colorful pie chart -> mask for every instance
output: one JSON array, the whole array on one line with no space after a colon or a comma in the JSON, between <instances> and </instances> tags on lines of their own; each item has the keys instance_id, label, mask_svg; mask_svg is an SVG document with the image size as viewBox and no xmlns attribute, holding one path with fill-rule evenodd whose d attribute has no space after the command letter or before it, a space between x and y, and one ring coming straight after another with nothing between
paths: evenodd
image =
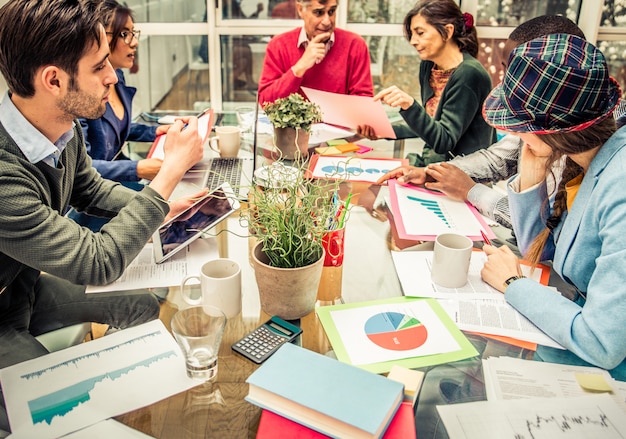
<instances>
[{"instance_id":1,"label":"colorful pie chart","mask_svg":"<svg viewBox=\"0 0 626 439\"><path fill-rule=\"evenodd\" d=\"M365 324L365 332L370 341L382 348L397 351L404 351L418 348L424 344L428 336L427 328L417 319L399 312L383 312L370 317Z\"/></svg>"}]
</instances>

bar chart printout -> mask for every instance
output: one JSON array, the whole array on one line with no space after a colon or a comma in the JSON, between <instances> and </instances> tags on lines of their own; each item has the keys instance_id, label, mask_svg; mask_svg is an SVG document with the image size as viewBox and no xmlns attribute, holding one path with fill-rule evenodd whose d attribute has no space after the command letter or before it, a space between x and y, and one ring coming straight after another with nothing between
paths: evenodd
<instances>
[{"instance_id":1,"label":"bar chart printout","mask_svg":"<svg viewBox=\"0 0 626 439\"><path fill-rule=\"evenodd\" d=\"M0 370L0 376L12 431L12 438L55 438L103 420L153 403L199 384L186 376L184 358L177 345L159 319L139 326L114 333L104 337Z\"/></svg>"},{"instance_id":2,"label":"bar chart printout","mask_svg":"<svg viewBox=\"0 0 626 439\"><path fill-rule=\"evenodd\" d=\"M626 438L626 421L623 411L608 394L589 394L591 395L572 398L541 398L518 400L486 401L436 406L450 437L460 439L620 439Z\"/></svg>"}]
</instances>

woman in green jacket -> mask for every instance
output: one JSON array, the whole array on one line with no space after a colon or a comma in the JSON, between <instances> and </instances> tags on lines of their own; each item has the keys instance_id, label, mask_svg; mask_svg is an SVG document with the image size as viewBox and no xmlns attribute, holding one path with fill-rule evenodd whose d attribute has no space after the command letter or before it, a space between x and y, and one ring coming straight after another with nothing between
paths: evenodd
<instances>
[{"instance_id":1,"label":"woman in green jacket","mask_svg":"<svg viewBox=\"0 0 626 439\"><path fill-rule=\"evenodd\" d=\"M448 160L458 155L464 155L488 146L496 141L496 131L485 122L481 113L481 105L493 86L486 70L475 57L478 52L478 39L472 16L462 12L453 0L421 0L404 18L404 30L406 38L417 51L421 59L419 78L421 89L422 106L411 96L396 86L392 86L381 91L373 98L388 105L401 108L400 113L407 125L393 126L397 138L421 137L425 143L423 154L415 158L411 164L418 166ZM360 134L370 138L378 138L370 126L361 126L358 130Z\"/></svg>"}]
</instances>

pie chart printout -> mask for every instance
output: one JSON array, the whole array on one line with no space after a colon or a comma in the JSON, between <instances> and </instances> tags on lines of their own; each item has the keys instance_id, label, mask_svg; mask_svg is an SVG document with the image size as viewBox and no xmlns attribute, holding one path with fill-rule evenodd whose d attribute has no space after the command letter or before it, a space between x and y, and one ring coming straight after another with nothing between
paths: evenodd
<instances>
[{"instance_id":1,"label":"pie chart printout","mask_svg":"<svg viewBox=\"0 0 626 439\"><path fill-rule=\"evenodd\" d=\"M365 324L365 332L370 341L384 349L399 351L411 350L418 348L424 344L428 336L428 332L426 328L418 319L399 312L383 312L374 315L367 320Z\"/></svg>"}]
</instances>

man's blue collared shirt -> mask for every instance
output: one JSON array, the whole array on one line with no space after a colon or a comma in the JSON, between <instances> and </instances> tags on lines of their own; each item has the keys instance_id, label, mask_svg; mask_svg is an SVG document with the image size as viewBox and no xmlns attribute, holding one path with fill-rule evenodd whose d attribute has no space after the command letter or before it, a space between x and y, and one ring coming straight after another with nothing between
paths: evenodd
<instances>
[{"instance_id":1,"label":"man's blue collared shirt","mask_svg":"<svg viewBox=\"0 0 626 439\"><path fill-rule=\"evenodd\" d=\"M0 122L28 160L32 163L36 163L42 161L52 167L56 167L59 158L68 141L72 139L75 131L71 129L65 133L54 143L51 142L24 117L11 100L8 91L4 97L0 106Z\"/></svg>"}]
</instances>

